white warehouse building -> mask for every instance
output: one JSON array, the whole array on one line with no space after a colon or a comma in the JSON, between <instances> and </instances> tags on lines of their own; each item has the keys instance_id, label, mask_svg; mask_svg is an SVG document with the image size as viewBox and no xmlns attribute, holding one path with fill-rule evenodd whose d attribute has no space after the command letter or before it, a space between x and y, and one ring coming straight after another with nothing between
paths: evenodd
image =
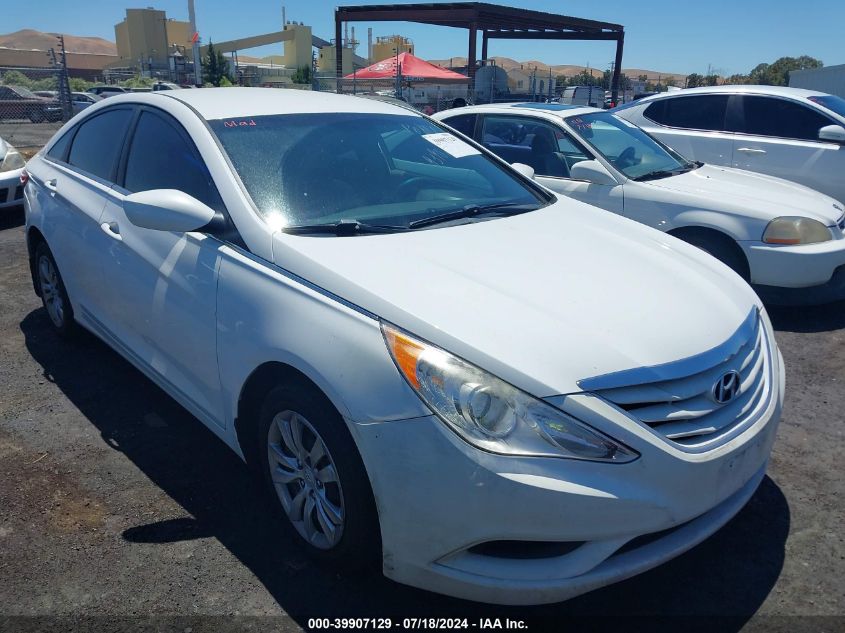
<instances>
[{"instance_id":1,"label":"white warehouse building","mask_svg":"<svg viewBox=\"0 0 845 633\"><path fill-rule=\"evenodd\" d=\"M791 87L807 89L819 91L839 96L845 99L845 63L840 65L824 67L819 69L814 69L798 70L790 72L789 77L789 86Z\"/></svg>"}]
</instances>

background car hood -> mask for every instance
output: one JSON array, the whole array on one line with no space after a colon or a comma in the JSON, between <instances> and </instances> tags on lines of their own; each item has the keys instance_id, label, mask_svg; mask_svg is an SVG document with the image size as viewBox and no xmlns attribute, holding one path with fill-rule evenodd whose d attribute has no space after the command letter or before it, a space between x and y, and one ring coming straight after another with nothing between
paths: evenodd
<instances>
[{"instance_id":1,"label":"background car hood","mask_svg":"<svg viewBox=\"0 0 845 633\"><path fill-rule=\"evenodd\" d=\"M768 221L776 217L795 215L810 217L830 226L836 223L843 213L841 206L832 198L802 185L772 176L733 168L705 165L697 169L675 176L647 182L640 184L658 188L687 196L695 196L700 200L702 208L722 210L729 206L741 214Z\"/></svg>"},{"instance_id":2,"label":"background car hood","mask_svg":"<svg viewBox=\"0 0 845 633\"><path fill-rule=\"evenodd\" d=\"M727 340L757 303L756 296L742 280L717 260L670 236L579 202L563 199L541 210L518 216L406 233L351 237L274 236L274 259L280 266L337 295L468 360L538 397L579 391L577 380L631 368L661 364L704 352Z\"/></svg>"}]
</instances>

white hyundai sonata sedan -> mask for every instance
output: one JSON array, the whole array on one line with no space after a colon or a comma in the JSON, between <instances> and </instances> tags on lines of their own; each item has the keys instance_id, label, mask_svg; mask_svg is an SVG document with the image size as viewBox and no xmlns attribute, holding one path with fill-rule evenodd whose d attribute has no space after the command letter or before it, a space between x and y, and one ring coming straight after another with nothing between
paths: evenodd
<instances>
[{"instance_id":1,"label":"white hyundai sonata sedan","mask_svg":"<svg viewBox=\"0 0 845 633\"><path fill-rule=\"evenodd\" d=\"M699 543L739 512L763 478L782 408L784 369L767 314L750 288L722 263L670 236L547 191L481 148L420 115L390 104L331 94L232 88L118 96L91 106L66 125L27 167L26 230L35 287L58 334L69 335L77 324L96 334L175 398L256 469L293 528L289 536L317 556L353 566L376 560L390 579L473 600L517 604L559 601L649 569Z\"/></svg>"},{"instance_id":2,"label":"white hyundai sonata sedan","mask_svg":"<svg viewBox=\"0 0 845 633\"><path fill-rule=\"evenodd\" d=\"M612 113L593 108L555 104L521 103L474 106L444 111L433 116L478 141L509 163L521 163L533 168L538 182L554 191L670 233L714 255L750 282L765 301L784 304L816 304L845 299L845 208L837 200L794 182L749 171L689 161L632 123Z\"/></svg>"}]
</instances>

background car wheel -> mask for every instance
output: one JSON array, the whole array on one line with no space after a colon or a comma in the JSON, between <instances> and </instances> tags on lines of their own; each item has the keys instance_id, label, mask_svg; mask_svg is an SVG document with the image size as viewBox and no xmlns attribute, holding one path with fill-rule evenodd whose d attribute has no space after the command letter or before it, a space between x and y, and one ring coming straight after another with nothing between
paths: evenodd
<instances>
[{"instance_id":1,"label":"background car wheel","mask_svg":"<svg viewBox=\"0 0 845 633\"><path fill-rule=\"evenodd\" d=\"M32 111L29 116L31 123L41 123L46 119L45 114L41 111Z\"/></svg>"},{"instance_id":2,"label":"background car wheel","mask_svg":"<svg viewBox=\"0 0 845 633\"><path fill-rule=\"evenodd\" d=\"M716 231L701 229L689 229L672 232L673 235L702 250L724 263L742 277L747 283L750 279L750 274L748 262L743 252L733 239Z\"/></svg>"},{"instance_id":3,"label":"background car wheel","mask_svg":"<svg viewBox=\"0 0 845 633\"><path fill-rule=\"evenodd\" d=\"M311 556L320 561L329 561L348 570L374 566L381 558L381 540L375 504L367 475L356 447L343 419L324 395L312 385L294 382L272 389L266 397L260 410L258 429L259 462L265 482L300 542Z\"/></svg>"},{"instance_id":4,"label":"background car wheel","mask_svg":"<svg viewBox=\"0 0 845 633\"><path fill-rule=\"evenodd\" d=\"M75 332L76 326L72 308L65 287L54 258L46 243L42 242L37 246L35 253L34 269L41 299L54 330L61 336L65 338L72 336Z\"/></svg>"}]
</instances>

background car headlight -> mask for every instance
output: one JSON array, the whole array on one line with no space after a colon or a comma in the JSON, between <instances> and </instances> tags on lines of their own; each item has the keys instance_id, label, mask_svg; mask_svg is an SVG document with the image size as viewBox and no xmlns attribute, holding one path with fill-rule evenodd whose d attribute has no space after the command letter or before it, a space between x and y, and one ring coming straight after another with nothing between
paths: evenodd
<instances>
[{"instance_id":1,"label":"background car headlight","mask_svg":"<svg viewBox=\"0 0 845 633\"><path fill-rule=\"evenodd\" d=\"M774 244L809 244L827 241L832 239L831 231L822 223L811 218L786 216L773 219L767 226L763 236L763 242Z\"/></svg>"},{"instance_id":2,"label":"background car headlight","mask_svg":"<svg viewBox=\"0 0 845 633\"><path fill-rule=\"evenodd\" d=\"M25 162L21 154L11 145L7 145L7 151L5 156L0 163L0 172L10 171L16 169L21 168L25 166Z\"/></svg>"},{"instance_id":3,"label":"background car headlight","mask_svg":"<svg viewBox=\"0 0 845 633\"><path fill-rule=\"evenodd\" d=\"M383 322L382 330L389 350L399 370L413 389L438 417L468 442L487 451L504 454L558 457L619 463L632 461L638 457L638 453L544 402L522 391L479 368L437 347Z\"/></svg>"}]
</instances>

